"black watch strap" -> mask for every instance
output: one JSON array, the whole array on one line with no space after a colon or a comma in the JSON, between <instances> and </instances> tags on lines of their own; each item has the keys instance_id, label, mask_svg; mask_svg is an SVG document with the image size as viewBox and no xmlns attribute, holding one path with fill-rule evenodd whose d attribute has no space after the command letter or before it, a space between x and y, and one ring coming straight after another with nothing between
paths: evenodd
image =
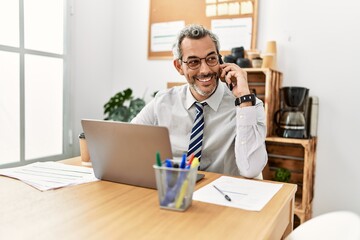
<instances>
[{"instance_id":1,"label":"black watch strap","mask_svg":"<svg viewBox=\"0 0 360 240\"><path fill-rule=\"evenodd\" d=\"M236 98L235 102L235 106L237 106L241 104L242 103L247 102L251 102L252 104L252 106L254 106L256 102L256 98L255 94L247 94L249 95L244 95L238 98Z\"/></svg>"}]
</instances>

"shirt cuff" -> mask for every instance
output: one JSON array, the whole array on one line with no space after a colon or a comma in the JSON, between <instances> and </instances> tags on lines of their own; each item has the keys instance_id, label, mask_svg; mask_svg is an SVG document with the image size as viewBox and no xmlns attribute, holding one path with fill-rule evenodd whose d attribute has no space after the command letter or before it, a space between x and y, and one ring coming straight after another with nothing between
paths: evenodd
<instances>
[{"instance_id":1,"label":"shirt cuff","mask_svg":"<svg viewBox=\"0 0 360 240\"><path fill-rule=\"evenodd\" d=\"M237 107L236 109L237 123L240 127L241 124L242 126L255 125L257 124L257 115L256 106L252 106L250 107L245 107L241 108Z\"/></svg>"}]
</instances>

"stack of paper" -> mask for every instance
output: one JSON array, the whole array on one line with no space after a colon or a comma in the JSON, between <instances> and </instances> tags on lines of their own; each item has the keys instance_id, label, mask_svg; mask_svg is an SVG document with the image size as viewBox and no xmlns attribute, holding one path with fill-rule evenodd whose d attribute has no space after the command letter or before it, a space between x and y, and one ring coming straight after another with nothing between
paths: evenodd
<instances>
[{"instance_id":1,"label":"stack of paper","mask_svg":"<svg viewBox=\"0 0 360 240\"><path fill-rule=\"evenodd\" d=\"M251 180L236 178L232 177L222 176L211 183L205 186L194 192L193 196L193 200L201 201L220 205L234 207L244 209L246 210L259 211L264 207L279 190L283 184L273 183ZM224 195L227 195L231 200L226 199ZM220 193L214 186L215 185L223 194Z\"/></svg>"},{"instance_id":2,"label":"stack of paper","mask_svg":"<svg viewBox=\"0 0 360 240\"><path fill-rule=\"evenodd\" d=\"M0 175L2 175L18 179L42 191L73 185L89 182L95 181L99 180L95 176L92 168L82 167L78 166L74 166L56 162L35 162L37 163L29 164L24 166L12 168L4 169L0 169Z\"/></svg>"}]
</instances>

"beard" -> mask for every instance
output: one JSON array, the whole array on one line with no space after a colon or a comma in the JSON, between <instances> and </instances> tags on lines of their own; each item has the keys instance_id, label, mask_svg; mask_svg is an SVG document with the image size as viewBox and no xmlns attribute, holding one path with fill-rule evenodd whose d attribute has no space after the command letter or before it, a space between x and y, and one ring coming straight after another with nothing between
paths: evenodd
<instances>
[{"instance_id":1,"label":"beard","mask_svg":"<svg viewBox=\"0 0 360 240\"><path fill-rule=\"evenodd\" d=\"M194 82L188 85L192 88L195 92L204 97L208 97L212 95L215 91L218 85L219 81L219 77L217 73L212 73L214 74L209 74L205 76L200 76L202 77L215 77L216 81L216 85L211 91L211 92L202 91L199 87L195 84L197 80L196 80L199 76L194 76Z\"/></svg>"}]
</instances>

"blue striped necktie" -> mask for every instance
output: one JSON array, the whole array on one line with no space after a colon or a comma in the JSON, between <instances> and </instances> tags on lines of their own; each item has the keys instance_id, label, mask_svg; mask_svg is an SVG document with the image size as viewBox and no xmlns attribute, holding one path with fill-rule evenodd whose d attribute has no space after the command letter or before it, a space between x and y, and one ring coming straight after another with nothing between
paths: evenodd
<instances>
[{"instance_id":1,"label":"blue striped necktie","mask_svg":"<svg viewBox=\"0 0 360 240\"><path fill-rule=\"evenodd\" d=\"M200 161L201 157L201 152L202 148L203 134L204 124L203 107L208 104L205 102L203 103L195 102L196 111L196 115L191 133L190 140L190 142L188 151L187 156L189 156L193 153L195 157L199 158Z\"/></svg>"}]
</instances>

